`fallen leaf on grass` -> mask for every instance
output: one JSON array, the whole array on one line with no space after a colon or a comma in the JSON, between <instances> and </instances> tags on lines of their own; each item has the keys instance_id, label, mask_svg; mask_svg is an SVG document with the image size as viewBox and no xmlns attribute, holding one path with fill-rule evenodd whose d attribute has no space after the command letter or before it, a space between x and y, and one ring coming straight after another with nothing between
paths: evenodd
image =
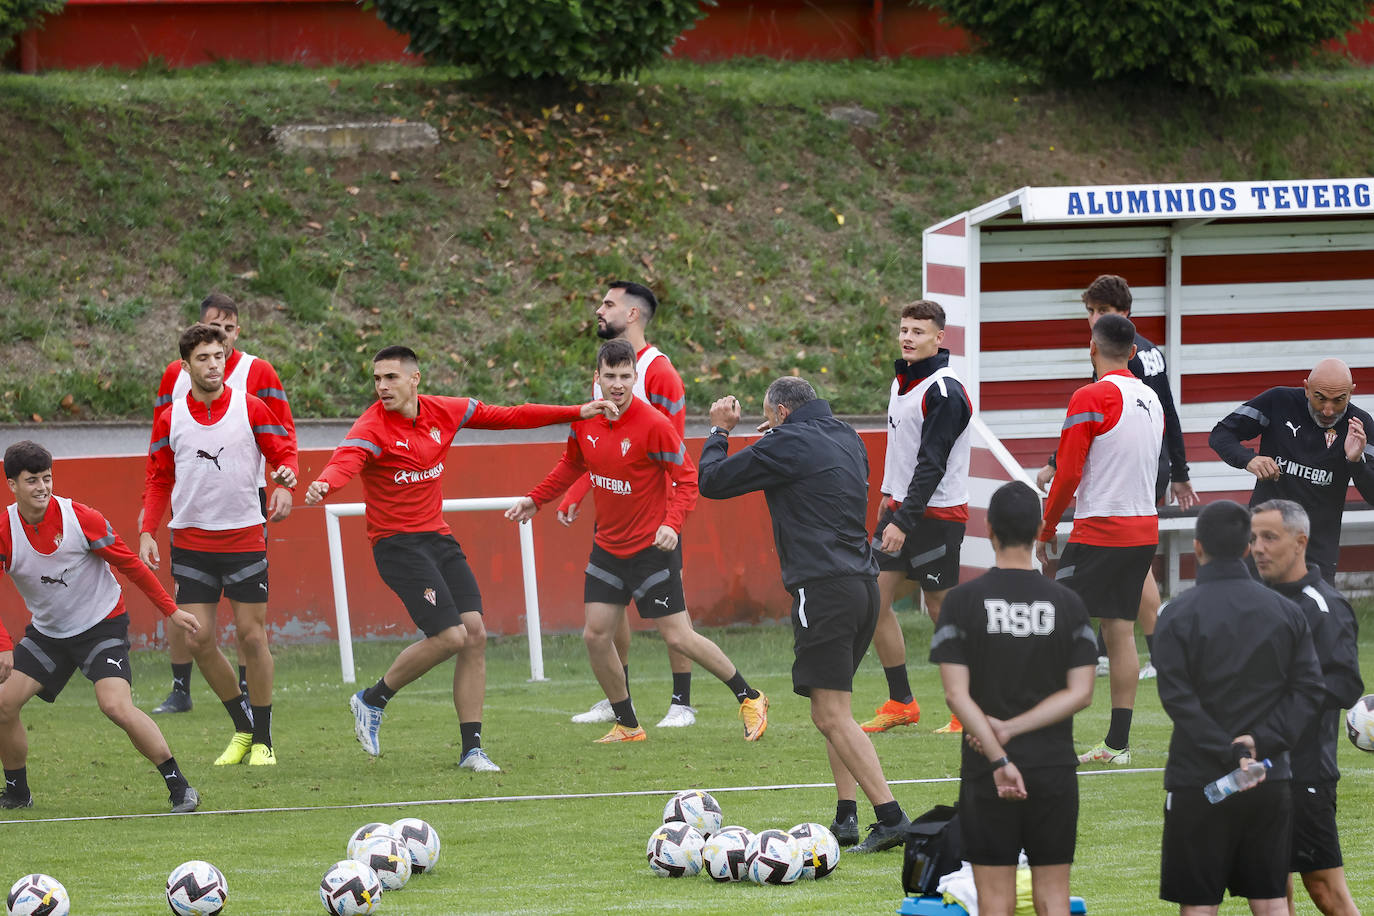
<instances>
[{"instance_id":1,"label":"fallen leaf on grass","mask_svg":"<svg viewBox=\"0 0 1374 916\"><path fill-rule=\"evenodd\" d=\"M399 172L394 170L389 173L389 178L392 183L400 183L401 179Z\"/></svg>"}]
</instances>

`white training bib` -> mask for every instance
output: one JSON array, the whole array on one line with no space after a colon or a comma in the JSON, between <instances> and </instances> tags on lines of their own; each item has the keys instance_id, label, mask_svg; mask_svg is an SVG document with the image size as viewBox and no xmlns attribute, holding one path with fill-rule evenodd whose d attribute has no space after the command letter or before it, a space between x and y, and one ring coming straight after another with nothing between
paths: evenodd
<instances>
[{"instance_id":1,"label":"white training bib","mask_svg":"<svg viewBox=\"0 0 1374 916\"><path fill-rule=\"evenodd\" d=\"M109 615L121 598L121 589L107 563L92 551L92 546L81 529L70 499L54 496L62 515L63 527L60 541L51 554L42 554L29 541L15 503L8 507L13 556L8 571L32 616L34 629L51 638L67 638L84 632ZM112 531L107 542L113 542Z\"/></svg>"},{"instance_id":2,"label":"white training bib","mask_svg":"<svg viewBox=\"0 0 1374 916\"><path fill-rule=\"evenodd\" d=\"M888 439L881 493L899 501L905 499L917 466L924 424L923 402L926 393L932 385L937 385L945 396L950 396L944 379L959 381L957 375L947 367L941 367L905 393L899 393L899 382L893 379L888 414ZM943 476L927 503L928 507L952 507L968 504L968 478L971 455L971 423L957 437L950 451Z\"/></svg>"},{"instance_id":3,"label":"white training bib","mask_svg":"<svg viewBox=\"0 0 1374 916\"><path fill-rule=\"evenodd\" d=\"M168 526L173 529L192 527L207 530L232 530L265 524L258 493L262 480L263 456L258 447L247 413L247 396L237 389L226 388L229 405L219 419L210 425L202 425L191 415L187 399L183 397L173 401L169 439L175 462L175 480L172 496L172 518Z\"/></svg>"}]
</instances>

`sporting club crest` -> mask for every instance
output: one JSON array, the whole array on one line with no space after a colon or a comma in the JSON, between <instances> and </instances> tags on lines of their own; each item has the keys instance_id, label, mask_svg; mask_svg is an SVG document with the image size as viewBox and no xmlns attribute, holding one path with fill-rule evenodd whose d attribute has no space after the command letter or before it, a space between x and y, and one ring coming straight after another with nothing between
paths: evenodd
<instances>
[{"instance_id":1,"label":"sporting club crest","mask_svg":"<svg viewBox=\"0 0 1374 916\"><path fill-rule=\"evenodd\" d=\"M436 426L430 429L429 434L433 441L437 443L441 443L441 435L439 430Z\"/></svg>"},{"instance_id":2,"label":"sporting club crest","mask_svg":"<svg viewBox=\"0 0 1374 916\"><path fill-rule=\"evenodd\" d=\"M1325 437L1326 445L1329 449L1333 445L1337 437L1337 432L1333 429L1329 429L1325 431Z\"/></svg>"},{"instance_id":3,"label":"sporting club crest","mask_svg":"<svg viewBox=\"0 0 1374 916\"><path fill-rule=\"evenodd\" d=\"M433 588L426 588L423 592L424 599L433 606L437 606L436 593Z\"/></svg>"},{"instance_id":4,"label":"sporting club crest","mask_svg":"<svg viewBox=\"0 0 1374 916\"><path fill-rule=\"evenodd\" d=\"M621 440L620 445L620 449L623 458L625 456L632 445L631 439L627 437Z\"/></svg>"}]
</instances>

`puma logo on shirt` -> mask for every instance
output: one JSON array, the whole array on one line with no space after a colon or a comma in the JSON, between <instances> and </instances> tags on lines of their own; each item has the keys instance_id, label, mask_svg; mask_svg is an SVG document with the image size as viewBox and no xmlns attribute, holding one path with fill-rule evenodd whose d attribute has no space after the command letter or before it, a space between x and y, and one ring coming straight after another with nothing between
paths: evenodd
<instances>
[{"instance_id":1,"label":"puma logo on shirt","mask_svg":"<svg viewBox=\"0 0 1374 916\"><path fill-rule=\"evenodd\" d=\"M55 578L44 575L40 576L40 582L44 584L58 584L64 587L69 587L65 580L65 575L68 570L64 569L60 575Z\"/></svg>"},{"instance_id":2,"label":"puma logo on shirt","mask_svg":"<svg viewBox=\"0 0 1374 916\"><path fill-rule=\"evenodd\" d=\"M1295 425L1290 421L1285 421L1285 426L1290 429L1292 434L1295 439L1298 434L1298 430L1300 429L1300 425Z\"/></svg>"},{"instance_id":3,"label":"puma logo on shirt","mask_svg":"<svg viewBox=\"0 0 1374 916\"><path fill-rule=\"evenodd\" d=\"M218 460L224 449L222 446L219 451L212 455L202 449L197 449L196 457L208 460L212 462L218 470L222 470Z\"/></svg>"}]
</instances>

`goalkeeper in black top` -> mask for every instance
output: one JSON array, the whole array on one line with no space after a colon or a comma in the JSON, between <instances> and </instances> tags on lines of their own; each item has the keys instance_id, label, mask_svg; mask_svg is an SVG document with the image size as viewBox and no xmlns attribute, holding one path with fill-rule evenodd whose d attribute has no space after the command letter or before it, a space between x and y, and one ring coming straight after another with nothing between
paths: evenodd
<instances>
[{"instance_id":1,"label":"goalkeeper in black top","mask_svg":"<svg viewBox=\"0 0 1374 916\"><path fill-rule=\"evenodd\" d=\"M1252 507L1271 499L1289 499L1299 504L1309 515L1311 531L1305 556L1320 567L1324 578L1333 584L1339 553L1341 523L1348 489L1352 482L1366 502L1374 504L1374 453L1366 439L1372 416L1351 403L1354 385L1350 370L1340 359L1330 358L1319 361L1300 387L1273 387L1244 403L1213 427L1208 444L1228 465L1247 470L1257 478L1250 502ZM1241 443L1259 437L1257 452Z\"/></svg>"},{"instance_id":2,"label":"goalkeeper in black top","mask_svg":"<svg viewBox=\"0 0 1374 916\"><path fill-rule=\"evenodd\" d=\"M1017 854L1024 848L1030 863L1036 912L1067 912L1078 813L1077 758L1073 742L1072 715L1092 703L1096 646L1087 609L1076 593L1033 569L1033 546L1039 530L1041 507L1035 492L1022 482L1000 486L991 498L986 516L997 565L982 576L948 591L931 645L930 662L938 664L949 708L962 720L966 739L962 752L959 809L965 860L972 862L980 913L1009 916L1015 911Z\"/></svg>"}]
</instances>

